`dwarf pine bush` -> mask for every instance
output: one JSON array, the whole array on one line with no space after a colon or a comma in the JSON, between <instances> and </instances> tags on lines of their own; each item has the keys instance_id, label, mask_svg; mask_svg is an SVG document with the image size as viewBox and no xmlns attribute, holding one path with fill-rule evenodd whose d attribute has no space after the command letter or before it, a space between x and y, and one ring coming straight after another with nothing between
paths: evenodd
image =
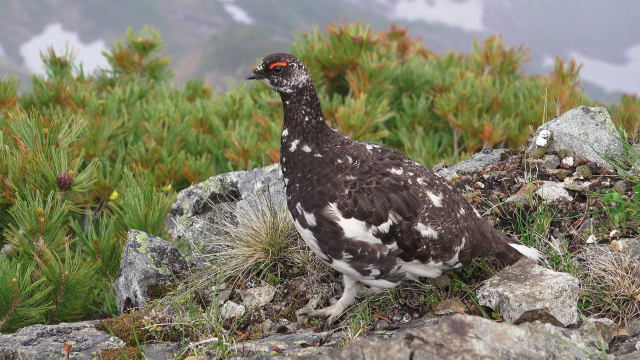
<instances>
[{"instance_id":1,"label":"dwarf pine bush","mask_svg":"<svg viewBox=\"0 0 640 360\"><path fill-rule=\"evenodd\" d=\"M263 85L234 84L223 94L197 79L178 87L171 83L172 72L158 33L147 27L138 33L130 31L105 54L110 67L88 75L75 63L72 54L44 53L45 74L32 76L30 90L19 95L17 81L11 75L0 79L0 292L0 331L7 332L32 323L68 321L116 312L111 285L118 271L121 248L128 229L134 227L158 236L165 236L164 217L177 191L217 173L265 165L278 161L282 113L278 97ZM330 24L326 29L296 36L291 51L305 61L314 77L328 122L356 139L375 141L398 149L426 165L458 159L486 146L521 146L529 136L528 129L576 105L595 103L582 95L578 81L579 65L558 60L549 76L526 76L520 69L529 56L524 49L506 47L498 36L475 42L471 53L435 53L407 35L406 30L396 27L377 33L360 24ZM637 130L640 108L637 96L625 95L619 105L611 106L615 122L631 131Z\"/></svg>"}]
</instances>

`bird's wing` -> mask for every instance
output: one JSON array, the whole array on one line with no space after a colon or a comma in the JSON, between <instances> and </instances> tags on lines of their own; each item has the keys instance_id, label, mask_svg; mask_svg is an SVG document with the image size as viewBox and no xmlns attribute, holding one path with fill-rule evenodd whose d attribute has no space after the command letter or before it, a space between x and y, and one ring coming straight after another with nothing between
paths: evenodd
<instances>
[{"instance_id":1,"label":"bird's wing","mask_svg":"<svg viewBox=\"0 0 640 360\"><path fill-rule=\"evenodd\" d=\"M406 261L418 260L424 262L435 260L444 261L453 257L461 249L465 234L469 234L475 225L474 208L444 180L436 175L429 169L411 160L401 153L388 148L357 143L350 152L354 158L353 163L342 170L343 185L347 190L345 194L337 199L337 209L342 217L362 221L372 228L371 234L388 246L399 249L399 257Z\"/></svg>"}]
</instances>

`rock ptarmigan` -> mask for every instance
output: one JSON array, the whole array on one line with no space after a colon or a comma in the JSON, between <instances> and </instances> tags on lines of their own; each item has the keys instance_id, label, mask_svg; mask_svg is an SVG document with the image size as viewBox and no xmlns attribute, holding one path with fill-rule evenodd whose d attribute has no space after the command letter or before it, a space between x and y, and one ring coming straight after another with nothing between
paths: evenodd
<instances>
[{"instance_id":1,"label":"rock ptarmigan","mask_svg":"<svg viewBox=\"0 0 640 360\"><path fill-rule=\"evenodd\" d=\"M522 254L537 261L540 256L538 251L502 234L485 221L471 205L443 179L433 173L431 169L413 161L400 152L379 145L356 141L332 129L325 123L319 100L310 76L302 62L290 54L279 53L266 56L247 79L260 79L280 94L284 110L284 125L281 138L280 163L286 190L288 208L303 240L316 255L331 267L343 274L344 290L340 299L327 308L306 312L311 316L326 316L328 325L341 315L347 307L353 304L357 295L377 289L392 288L405 279L415 279L419 277L437 277L445 270L464 266L477 257L493 255L506 264L514 263Z\"/></svg>"}]
</instances>

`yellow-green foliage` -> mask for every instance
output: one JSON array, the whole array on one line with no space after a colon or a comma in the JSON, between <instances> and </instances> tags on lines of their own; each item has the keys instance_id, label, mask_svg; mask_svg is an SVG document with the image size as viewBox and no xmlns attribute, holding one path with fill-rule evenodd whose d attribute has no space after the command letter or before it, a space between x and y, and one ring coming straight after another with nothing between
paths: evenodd
<instances>
[{"instance_id":1,"label":"yellow-green foliage","mask_svg":"<svg viewBox=\"0 0 640 360\"><path fill-rule=\"evenodd\" d=\"M0 331L10 331L26 324L41 321L55 322L85 318L114 310L110 284L117 273L121 247L127 230L133 228L161 236L167 234L162 223L176 191L217 173L265 165L277 161L283 109L276 94L262 84L235 84L225 93L219 93L197 79L179 88L172 84L169 59L160 54L163 46L157 33L147 27L137 34L131 31L105 55L111 67L92 75L85 74L68 54L44 53L46 75L33 75L30 91L19 95L17 81L10 76L0 80L0 247L5 247L0 259ZM470 54L453 53L436 54L407 36L406 30L395 27L375 34L362 24L330 25L324 30L297 35L291 51L306 62L318 88L327 120L342 131L358 139L374 141L393 147L426 164L456 160L486 146L521 146L530 133L528 129L576 105L594 103L581 94L578 81L579 65L558 60L549 76L527 76L520 69L529 56L523 48L509 48L495 35L474 43ZM640 113L638 97L628 95L612 110L616 123L630 130L637 130Z\"/></svg>"}]
</instances>

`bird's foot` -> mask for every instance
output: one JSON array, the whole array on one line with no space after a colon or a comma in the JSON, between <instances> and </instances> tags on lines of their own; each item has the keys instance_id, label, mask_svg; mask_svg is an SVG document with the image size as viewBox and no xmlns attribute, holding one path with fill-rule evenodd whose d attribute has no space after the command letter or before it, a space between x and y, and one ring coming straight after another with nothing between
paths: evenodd
<instances>
[{"instance_id":1,"label":"bird's foot","mask_svg":"<svg viewBox=\"0 0 640 360\"><path fill-rule=\"evenodd\" d=\"M297 315L303 316L311 318L318 317L325 317L327 318L325 326L329 326L333 324L338 317L343 313L344 309L336 299L332 305L324 308L318 309L302 309L297 312Z\"/></svg>"}]
</instances>

